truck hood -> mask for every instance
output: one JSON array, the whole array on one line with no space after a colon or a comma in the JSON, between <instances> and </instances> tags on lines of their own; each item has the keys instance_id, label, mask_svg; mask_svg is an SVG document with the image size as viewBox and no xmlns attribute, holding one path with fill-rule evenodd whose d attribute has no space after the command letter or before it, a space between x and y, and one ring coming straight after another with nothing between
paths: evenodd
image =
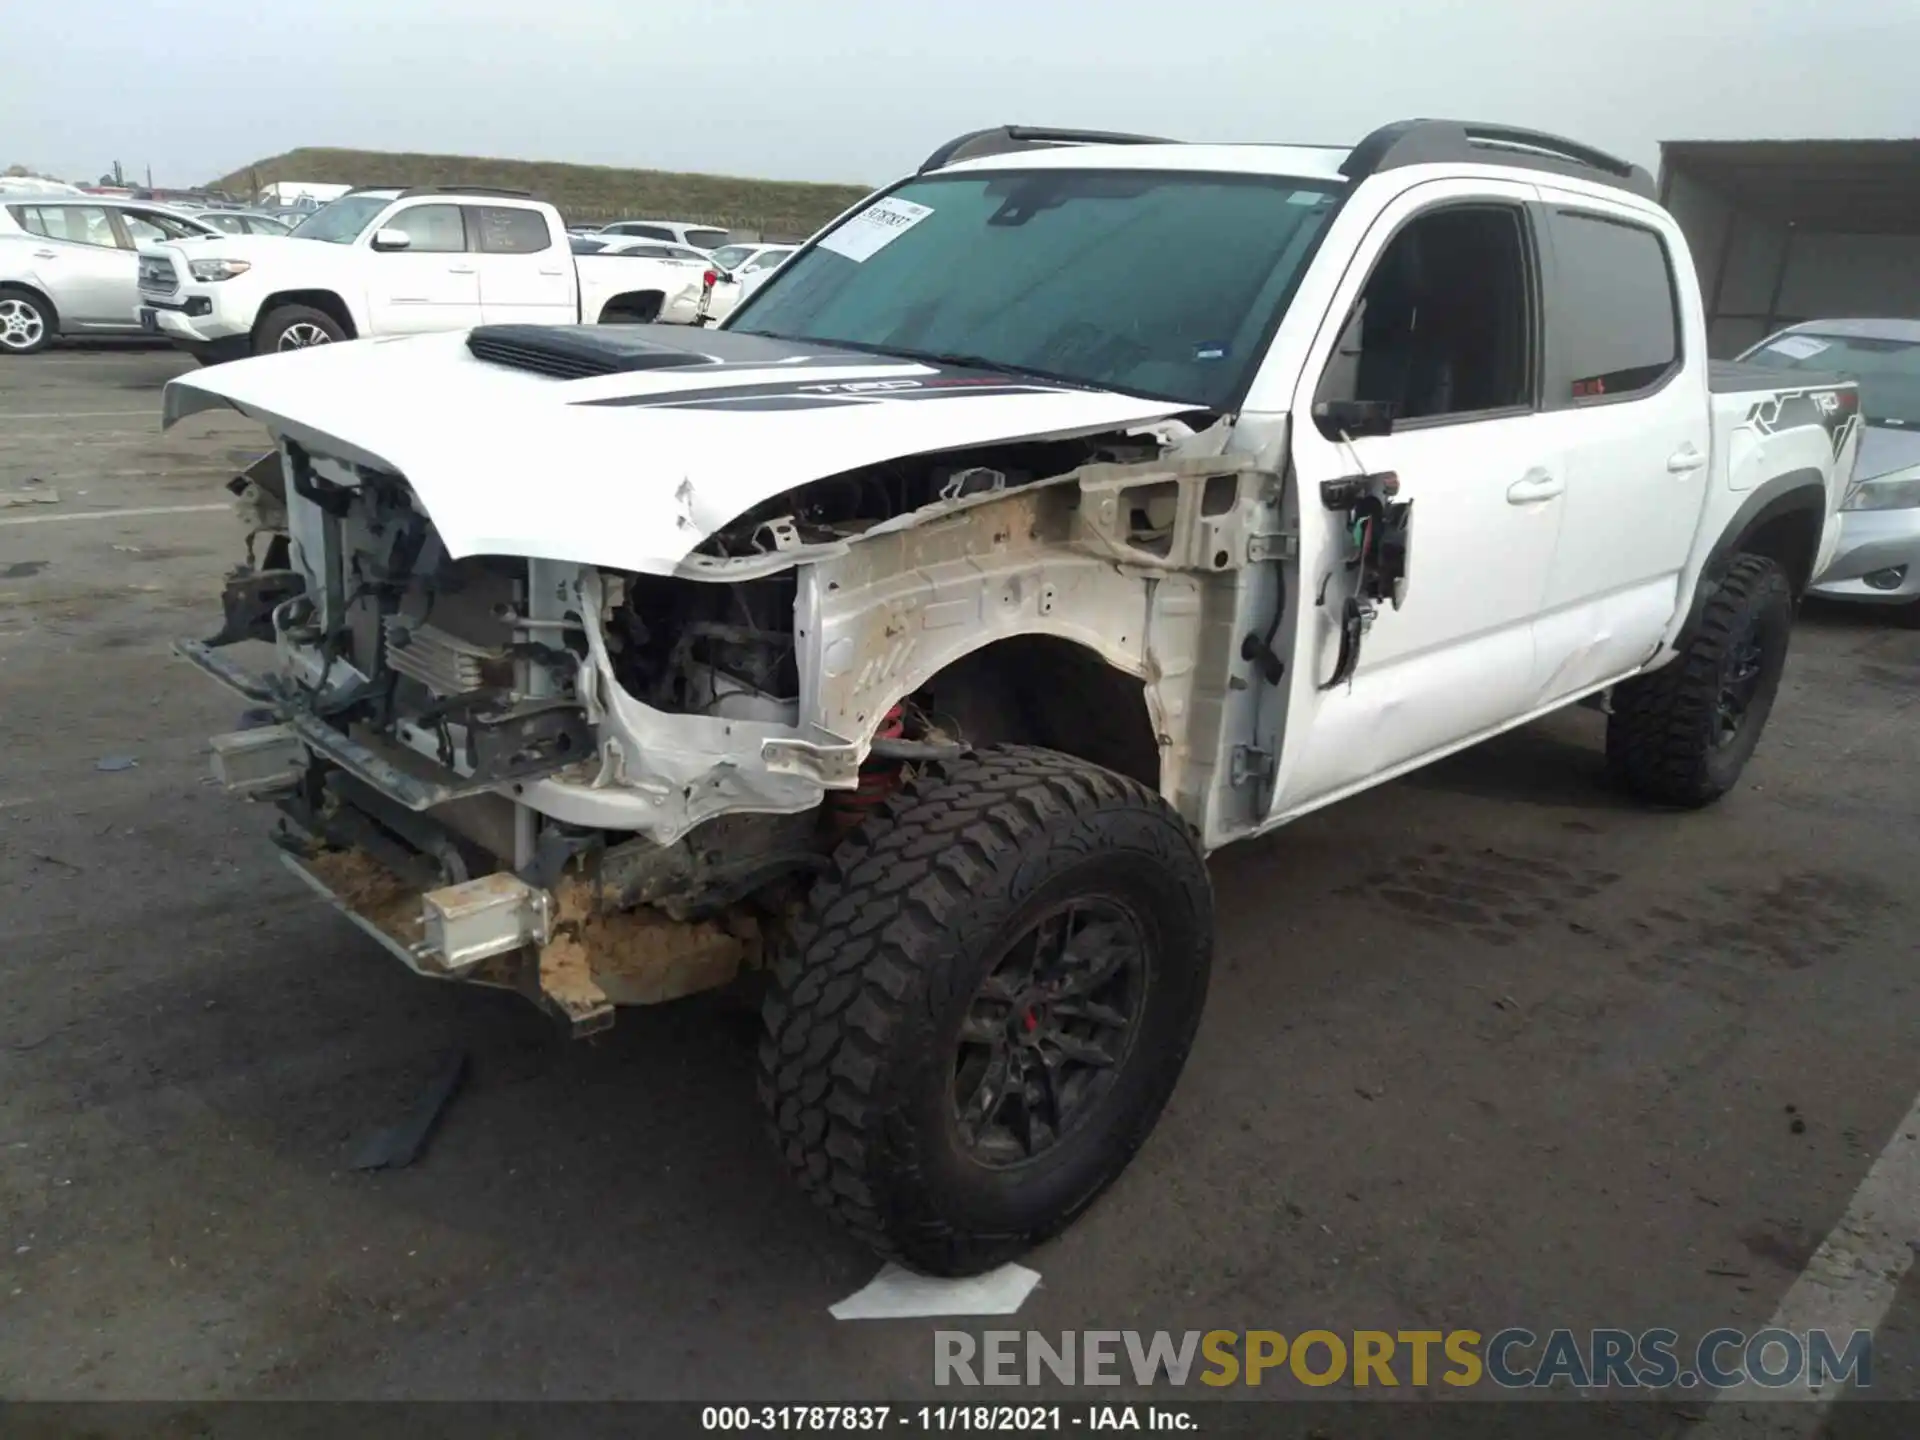
<instances>
[{"instance_id":1,"label":"truck hood","mask_svg":"<svg viewBox=\"0 0 1920 1440\"><path fill-rule=\"evenodd\" d=\"M404 476L452 555L502 554L670 574L700 542L753 506L809 481L894 459L986 444L1132 428L1194 410L1193 406L976 369L928 364L743 333L658 326L488 326L471 332L357 341L234 362L168 382L163 424L212 407L229 406L313 452Z\"/></svg>"},{"instance_id":2,"label":"truck hood","mask_svg":"<svg viewBox=\"0 0 1920 1440\"><path fill-rule=\"evenodd\" d=\"M254 263L281 261L324 263L337 260L346 247L319 241L296 239L290 236L242 235L219 233L144 244L138 247L142 252L171 251L183 259L223 258L247 260Z\"/></svg>"}]
</instances>

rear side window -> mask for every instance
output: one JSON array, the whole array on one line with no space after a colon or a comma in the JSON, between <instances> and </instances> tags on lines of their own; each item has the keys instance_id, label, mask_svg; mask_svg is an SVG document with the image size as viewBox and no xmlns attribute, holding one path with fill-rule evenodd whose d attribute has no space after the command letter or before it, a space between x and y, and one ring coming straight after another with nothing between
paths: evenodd
<instances>
[{"instance_id":1,"label":"rear side window","mask_svg":"<svg viewBox=\"0 0 1920 1440\"><path fill-rule=\"evenodd\" d=\"M106 247L117 246L118 240L104 207L74 205L70 206L20 206L9 208L24 230L50 239Z\"/></svg>"},{"instance_id":2,"label":"rear side window","mask_svg":"<svg viewBox=\"0 0 1920 1440\"><path fill-rule=\"evenodd\" d=\"M1657 233L1641 226L1580 212L1560 210L1551 215L1556 277L1549 307L1549 332L1557 357L1558 381L1566 386L1555 399L1581 401L1632 395L1655 388L1680 362L1678 300L1666 247Z\"/></svg>"},{"instance_id":3,"label":"rear side window","mask_svg":"<svg viewBox=\"0 0 1920 1440\"><path fill-rule=\"evenodd\" d=\"M551 244L547 221L540 212L516 207L475 206L468 209L469 224L475 236L475 248L482 253L507 254L529 254L547 250Z\"/></svg>"},{"instance_id":4,"label":"rear side window","mask_svg":"<svg viewBox=\"0 0 1920 1440\"><path fill-rule=\"evenodd\" d=\"M447 204L426 204L406 209L389 218L382 228L395 229L406 233L411 238L410 253L442 253L463 251L467 248L460 206Z\"/></svg>"}]
</instances>

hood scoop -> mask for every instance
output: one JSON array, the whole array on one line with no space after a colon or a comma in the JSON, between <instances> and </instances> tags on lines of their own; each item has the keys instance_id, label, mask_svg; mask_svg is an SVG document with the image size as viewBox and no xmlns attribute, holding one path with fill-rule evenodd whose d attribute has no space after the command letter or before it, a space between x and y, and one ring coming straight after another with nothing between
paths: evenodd
<instances>
[{"instance_id":1,"label":"hood scoop","mask_svg":"<svg viewBox=\"0 0 1920 1440\"><path fill-rule=\"evenodd\" d=\"M738 369L815 364L875 364L874 357L781 338L677 325L566 325L495 324L477 327L468 335L467 348L477 360L566 380L639 372L724 367Z\"/></svg>"},{"instance_id":2,"label":"hood scoop","mask_svg":"<svg viewBox=\"0 0 1920 1440\"><path fill-rule=\"evenodd\" d=\"M553 326L505 324L477 326L469 335L466 348L478 360L564 379L579 379L627 372L690 367L714 363L713 359L678 348L649 342L638 333L655 327Z\"/></svg>"}]
</instances>

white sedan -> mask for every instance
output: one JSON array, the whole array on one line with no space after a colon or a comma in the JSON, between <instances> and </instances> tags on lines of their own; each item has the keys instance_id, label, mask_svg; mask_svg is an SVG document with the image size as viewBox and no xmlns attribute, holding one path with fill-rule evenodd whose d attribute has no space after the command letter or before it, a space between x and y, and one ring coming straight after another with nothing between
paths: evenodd
<instances>
[{"instance_id":1,"label":"white sedan","mask_svg":"<svg viewBox=\"0 0 1920 1440\"><path fill-rule=\"evenodd\" d=\"M721 247L713 253L714 260L741 283L739 299L744 299L762 284L799 246L786 244L736 244Z\"/></svg>"}]
</instances>

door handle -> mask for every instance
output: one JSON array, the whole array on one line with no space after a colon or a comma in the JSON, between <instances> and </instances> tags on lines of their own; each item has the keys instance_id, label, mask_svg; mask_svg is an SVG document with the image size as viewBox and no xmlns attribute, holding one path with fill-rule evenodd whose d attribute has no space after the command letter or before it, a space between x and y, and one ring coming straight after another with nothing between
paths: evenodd
<instances>
[{"instance_id":1,"label":"door handle","mask_svg":"<svg viewBox=\"0 0 1920 1440\"><path fill-rule=\"evenodd\" d=\"M474 267L469 266L450 266L447 273L459 275L470 275L475 273Z\"/></svg>"},{"instance_id":2,"label":"door handle","mask_svg":"<svg viewBox=\"0 0 1920 1440\"><path fill-rule=\"evenodd\" d=\"M1506 491L1508 503L1515 505L1525 505L1543 502L1559 496L1565 491L1564 481L1540 469L1532 469Z\"/></svg>"},{"instance_id":3,"label":"door handle","mask_svg":"<svg viewBox=\"0 0 1920 1440\"><path fill-rule=\"evenodd\" d=\"M34 258L48 260L58 258L59 252L47 249L42 249L32 252Z\"/></svg>"},{"instance_id":4,"label":"door handle","mask_svg":"<svg viewBox=\"0 0 1920 1440\"><path fill-rule=\"evenodd\" d=\"M538 272L543 276L555 277L563 275L565 272L560 269L547 269L543 268Z\"/></svg>"},{"instance_id":5,"label":"door handle","mask_svg":"<svg viewBox=\"0 0 1920 1440\"><path fill-rule=\"evenodd\" d=\"M1667 459L1666 468L1672 474L1685 474L1701 468L1706 464L1707 457L1690 444L1682 447Z\"/></svg>"}]
</instances>

